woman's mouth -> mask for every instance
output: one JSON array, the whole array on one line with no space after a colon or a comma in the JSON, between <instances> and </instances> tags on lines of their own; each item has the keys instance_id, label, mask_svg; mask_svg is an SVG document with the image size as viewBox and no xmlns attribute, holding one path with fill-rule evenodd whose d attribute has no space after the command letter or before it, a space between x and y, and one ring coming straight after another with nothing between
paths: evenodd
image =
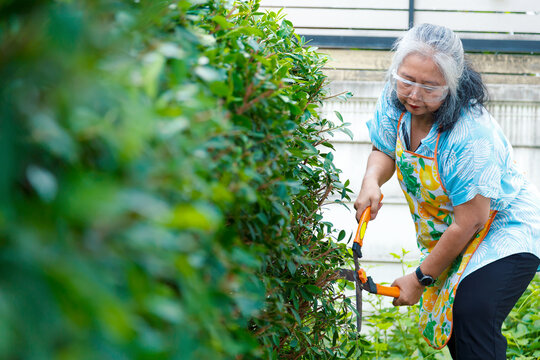
<instances>
[{"instance_id":1,"label":"woman's mouth","mask_svg":"<svg viewBox=\"0 0 540 360\"><path fill-rule=\"evenodd\" d=\"M409 105L411 108L415 110L419 108L420 106L413 105L409 103Z\"/></svg>"}]
</instances>

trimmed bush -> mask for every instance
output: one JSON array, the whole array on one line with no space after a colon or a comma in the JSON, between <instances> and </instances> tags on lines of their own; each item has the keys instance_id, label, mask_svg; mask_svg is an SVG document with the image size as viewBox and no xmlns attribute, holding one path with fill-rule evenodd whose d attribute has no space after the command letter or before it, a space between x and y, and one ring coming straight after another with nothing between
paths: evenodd
<instances>
[{"instance_id":1,"label":"trimmed bush","mask_svg":"<svg viewBox=\"0 0 540 360\"><path fill-rule=\"evenodd\" d=\"M292 24L274 13L257 12L258 2L157 1L83 0L79 2L38 0L0 4L2 56L0 60L1 89L0 156L0 289L0 358L153 359L289 359L339 359L360 351L341 336L352 329L348 300L332 286L336 271L348 254L332 224L322 221L321 208L327 202L348 198L347 184L340 183L326 136L333 131L347 131L339 115L335 124L319 115L326 80L321 69L326 61L293 32Z\"/></svg>"}]
</instances>

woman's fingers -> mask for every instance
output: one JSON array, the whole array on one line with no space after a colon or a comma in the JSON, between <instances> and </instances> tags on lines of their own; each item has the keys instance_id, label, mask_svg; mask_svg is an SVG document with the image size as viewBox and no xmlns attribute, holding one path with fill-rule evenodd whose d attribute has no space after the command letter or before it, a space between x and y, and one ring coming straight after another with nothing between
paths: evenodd
<instances>
[{"instance_id":1,"label":"woman's fingers","mask_svg":"<svg viewBox=\"0 0 540 360\"><path fill-rule=\"evenodd\" d=\"M394 298L392 302L393 305L396 306L400 306L402 305L402 301L401 299L403 295L403 291L399 285L397 279L396 280L395 279L391 285L392 287L396 287L400 288L400 295L398 298Z\"/></svg>"},{"instance_id":2,"label":"woman's fingers","mask_svg":"<svg viewBox=\"0 0 540 360\"><path fill-rule=\"evenodd\" d=\"M391 286L397 286L400 290L400 296L392 301L394 306L411 305L418 303L424 288L418 281L415 274L412 273L396 279Z\"/></svg>"},{"instance_id":3,"label":"woman's fingers","mask_svg":"<svg viewBox=\"0 0 540 360\"><path fill-rule=\"evenodd\" d=\"M370 219L373 220L376 218L378 212L382 205L380 201L381 195L380 188L377 188L371 189L367 189L363 188L357 198L354 204L354 207L356 211L356 217L357 221L360 221L361 216L364 211L368 206L371 207L371 215Z\"/></svg>"},{"instance_id":4,"label":"woman's fingers","mask_svg":"<svg viewBox=\"0 0 540 360\"><path fill-rule=\"evenodd\" d=\"M382 207L383 205L382 201L378 200L378 202L371 206L371 220L374 220L376 217L379 211Z\"/></svg>"}]
</instances>

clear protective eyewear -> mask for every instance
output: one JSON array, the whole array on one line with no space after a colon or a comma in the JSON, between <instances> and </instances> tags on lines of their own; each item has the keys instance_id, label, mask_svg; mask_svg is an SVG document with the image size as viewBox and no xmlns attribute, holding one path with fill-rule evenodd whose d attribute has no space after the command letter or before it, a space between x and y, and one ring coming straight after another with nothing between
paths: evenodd
<instances>
[{"instance_id":1,"label":"clear protective eyewear","mask_svg":"<svg viewBox=\"0 0 540 360\"><path fill-rule=\"evenodd\" d=\"M426 102L438 102L443 100L446 96L448 92L448 85L440 86L432 86L421 84L405 79L400 76L395 72L393 72L392 76L395 81L394 86L397 93L401 96L406 97L410 97L415 93L420 101Z\"/></svg>"}]
</instances>

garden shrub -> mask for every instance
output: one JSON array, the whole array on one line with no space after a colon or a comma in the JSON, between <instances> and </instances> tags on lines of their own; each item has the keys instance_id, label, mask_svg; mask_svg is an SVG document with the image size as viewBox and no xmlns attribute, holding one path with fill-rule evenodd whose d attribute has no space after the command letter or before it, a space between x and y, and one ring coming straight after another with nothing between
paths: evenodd
<instances>
[{"instance_id":1,"label":"garden shrub","mask_svg":"<svg viewBox=\"0 0 540 360\"><path fill-rule=\"evenodd\" d=\"M334 287L335 269L343 265L347 250L336 241L346 236L322 220L321 208L332 195L348 200L347 184L340 183L326 136L333 131L346 130L339 116L334 122L319 116L326 78L321 71L326 60L294 33L291 22L282 20L279 14L257 12L258 3L196 0L166 1L91 0L71 1L34 0L0 3L0 74L2 79L0 137L0 357L14 359L58 358L63 359L233 359L266 358L342 359L361 350L350 344L346 333L352 330L349 303Z\"/></svg>"}]
</instances>

